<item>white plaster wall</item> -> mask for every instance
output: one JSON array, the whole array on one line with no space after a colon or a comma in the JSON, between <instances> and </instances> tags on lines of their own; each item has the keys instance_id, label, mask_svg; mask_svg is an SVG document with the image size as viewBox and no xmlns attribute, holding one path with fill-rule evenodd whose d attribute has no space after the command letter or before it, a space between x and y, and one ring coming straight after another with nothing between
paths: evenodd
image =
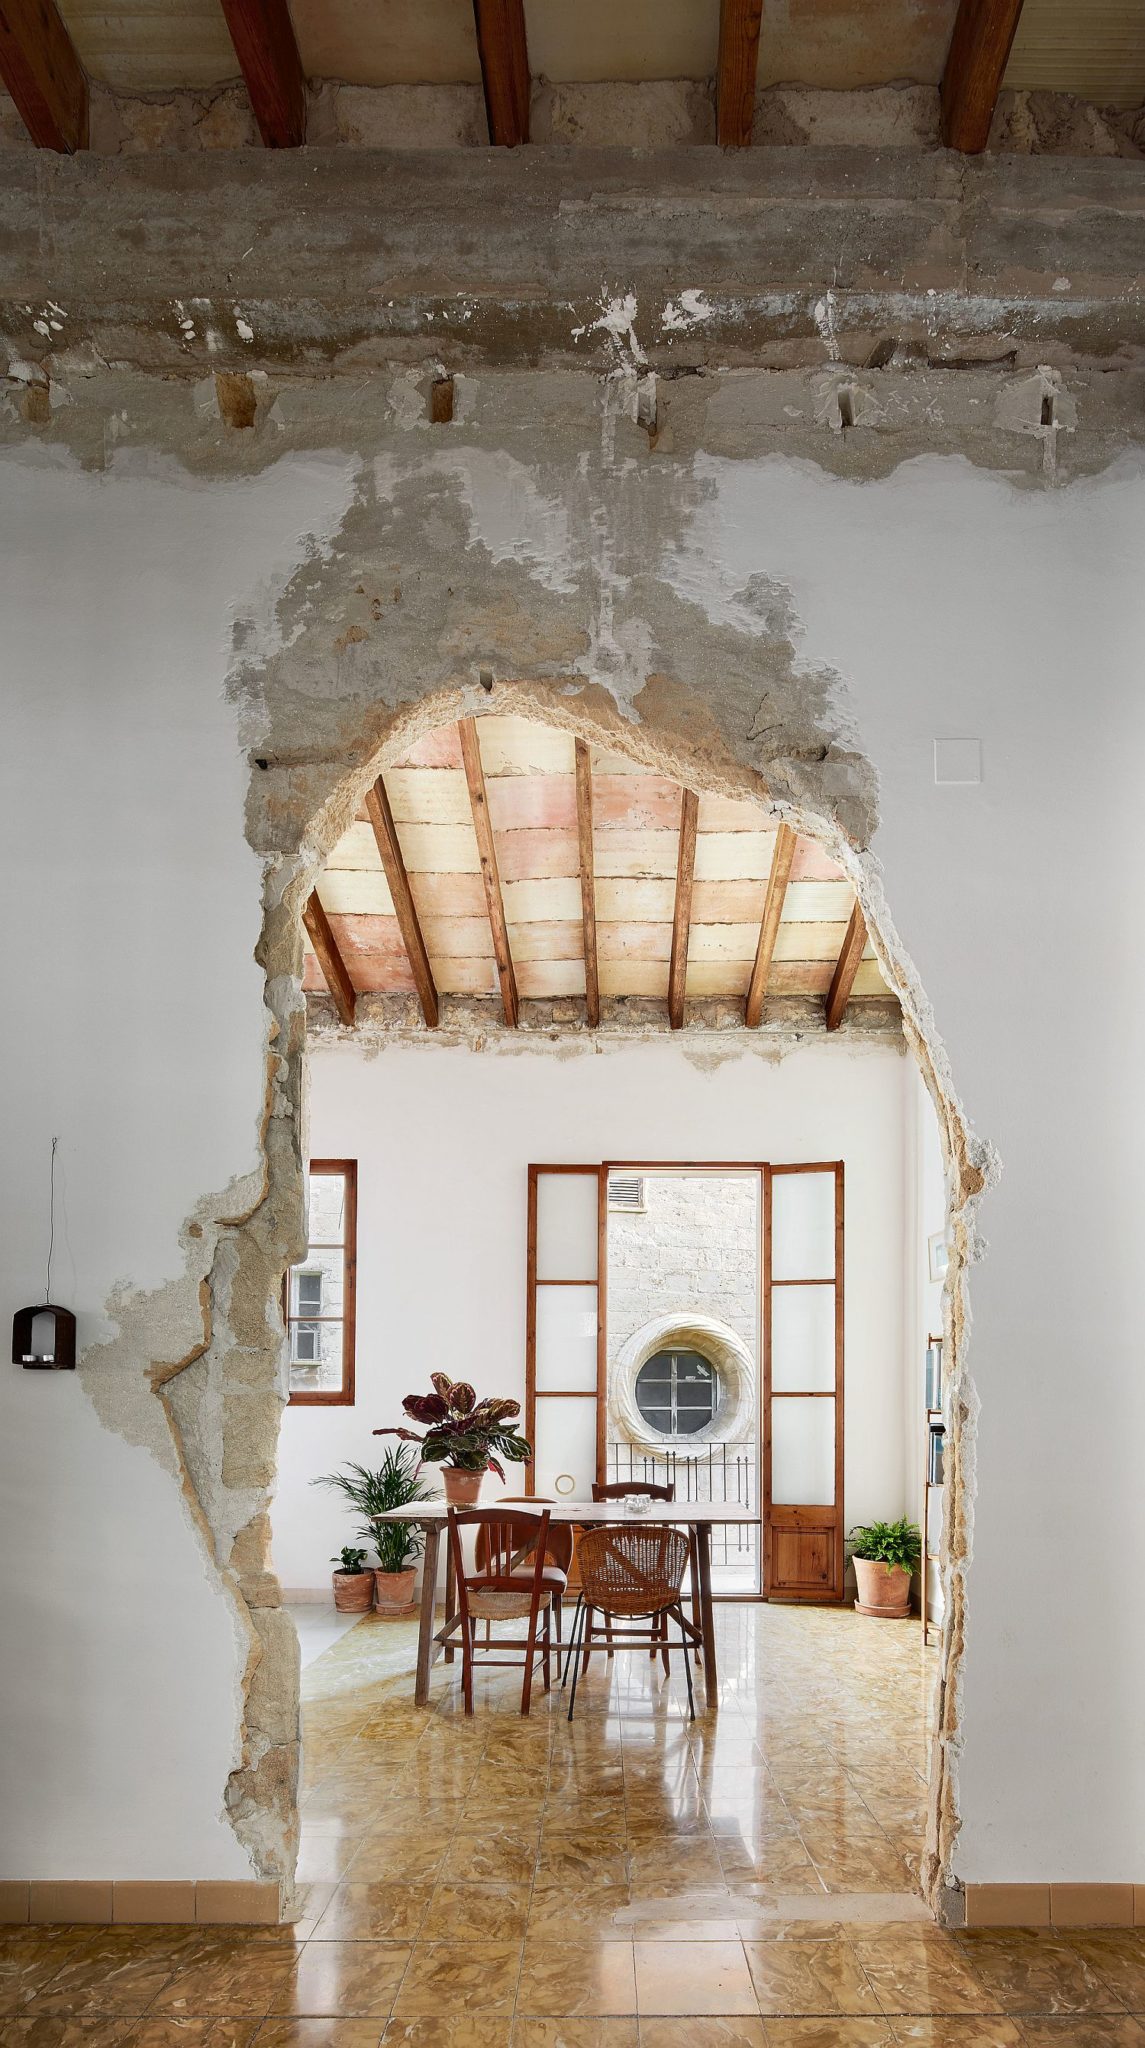
<instances>
[{"instance_id":1,"label":"white plaster wall","mask_svg":"<svg viewBox=\"0 0 1145 2048\"><path fill-rule=\"evenodd\" d=\"M1136 944L1145 718L1141 673L1145 633L1145 481L1138 460L1062 491L1024 491L958 461L914 460L877 485L834 482L807 464L708 462L709 493L676 569L694 600L725 616L756 570L789 585L807 660L833 664L845 680L858 734L881 774L882 825L876 842L892 913L928 992L966 1110L999 1151L1005 1171L981 1212L985 1255L971 1275L971 1369L982 1407L964 1694L958 1873L965 1881L1141 1881L1145 1838L1145 1756L1140 1737L1145 1661L1138 1562L1145 1554L1145 1375L1139 1370L1145 1068L1140 1051L1145 955ZM935 787L934 737L980 737L985 777L979 786Z\"/></svg>"},{"instance_id":2,"label":"white plaster wall","mask_svg":"<svg viewBox=\"0 0 1145 2048\"><path fill-rule=\"evenodd\" d=\"M1139 1055L1145 964L1136 933L1142 789L1145 481L1136 465L1058 490L1020 489L958 461L919 459L879 483L848 483L779 459L706 462L688 540L662 566L698 610L757 631L758 613L738 597L757 574L788 585L807 660L836 667L858 742L879 767L883 823L876 842L891 906L927 990L968 1112L1000 1151L1005 1175L983 1207L984 1257L972 1275L971 1365L981 1405L957 1873L967 1880L1142 1880L1145 1654L1135 1562L1145 1553L1145 1376L1137 1369L1145 1068ZM147 1286L178 1269L177 1224L194 1199L249 1166L261 1019L253 967L254 873L241 839L241 768L223 690L232 612L273 590L349 493L342 463L282 463L261 479L209 489L172 474L83 476L48 457L5 462L0 479L7 985L3 1015L3 1314L38 1283L48 1137L62 1131L67 1212L58 1291L73 1291L91 1337L116 1279ZM79 1388L4 1368L1 1423L7 1737L2 1755L5 1874L229 1874L237 1855L218 1815L231 1723L235 1649L223 1601L211 1591L172 1482L100 1429ZM441 1236L458 1300L481 1305L468 1347L478 1360L494 1313L511 1327L521 1300L482 1294L468 1239ZM935 788L933 739L970 733L984 742L981 786ZM671 670L673 650L652 648L647 666ZM324 1464L345 1454L332 1423Z\"/></svg>"},{"instance_id":3,"label":"white plaster wall","mask_svg":"<svg viewBox=\"0 0 1145 2048\"><path fill-rule=\"evenodd\" d=\"M892 1047L816 1043L775 1064L749 1053L715 1066L690 1058L678 1041L663 1041L557 1059L544 1050L493 1054L431 1045L395 1046L370 1059L350 1047L320 1047L310 1061L310 1143L313 1157L358 1157L357 1402L353 1409L290 1408L284 1419L274 1520L275 1568L290 1589L329 1585L329 1559L351 1536L351 1524L335 1496L309 1482L347 1459L370 1463L382 1447L372 1428L402 1421L400 1401L439 1368L473 1380L480 1393L524 1394L526 1203L528 1163L596 1162L603 1158L844 1159L846 1171L847 1522L904 1512L906 1483L901 1426L903 1249L903 1056Z\"/></svg>"},{"instance_id":4,"label":"white plaster wall","mask_svg":"<svg viewBox=\"0 0 1145 2048\"><path fill-rule=\"evenodd\" d=\"M243 839L244 768L223 689L235 613L248 613L297 558L305 529L326 523L346 499L344 474L334 464L286 465L273 477L210 493L169 472L98 477L56 460L0 462L0 594L3 743L0 747L0 839L5 890L6 989L0 1011L2 1166L0 1173L0 1553L3 1557L0 1782L0 1875L16 1878L238 1877L250 1870L221 1809L234 1735L241 1652L229 1607L212 1579L174 1477L149 1453L103 1427L76 1374L28 1373L8 1363L12 1311L43 1294L50 1136L60 1135L54 1298L78 1310L81 1346L110 1334L106 1305L112 1288L152 1289L182 1272L179 1227L201 1197L254 1168L263 1040L261 977L251 956L259 927L259 865Z\"/></svg>"}]
</instances>

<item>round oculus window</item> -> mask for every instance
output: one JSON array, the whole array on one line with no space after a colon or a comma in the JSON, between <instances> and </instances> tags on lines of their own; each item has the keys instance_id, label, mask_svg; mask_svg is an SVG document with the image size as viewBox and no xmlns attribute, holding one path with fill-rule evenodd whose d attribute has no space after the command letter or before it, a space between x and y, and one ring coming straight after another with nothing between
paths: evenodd
<instances>
[{"instance_id":1,"label":"round oculus window","mask_svg":"<svg viewBox=\"0 0 1145 2048\"><path fill-rule=\"evenodd\" d=\"M699 1433L713 1422L718 1407L719 1385L716 1369L700 1353L689 1350L661 1350L649 1357L636 1375L634 1389L637 1406L644 1421L659 1434L667 1437L686 1436Z\"/></svg>"}]
</instances>

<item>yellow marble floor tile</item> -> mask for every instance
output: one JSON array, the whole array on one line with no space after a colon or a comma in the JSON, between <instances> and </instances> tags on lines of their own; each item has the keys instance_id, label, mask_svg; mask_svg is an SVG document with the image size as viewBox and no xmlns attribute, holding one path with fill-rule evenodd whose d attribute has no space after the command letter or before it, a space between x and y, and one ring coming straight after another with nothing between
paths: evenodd
<instances>
[{"instance_id":1,"label":"yellow marble floor tile","mask_svg":"<svg viewBox=\"0 0 1145 2048\"><path fill-rule=\"evenodd\" d=\"M307 1944L283 1981L273 1993L264 2010L281 2015L302 2016L389 2017L412 1952L409 1944L376 1942L323 1942L315 1940Z\"/></svg>"},{"instance_id":2,"label":"yellow marble floor tile","mask_svg":"<svg viewBox=\"0 0 1145 2048\"><path fill-rule=\"evenodd\" d=\"M766 2015L801 2017L850 2016L876 2016L879 2011L877 1998L849 1942L842 1940L744 1943L761 2011Z\"/></svg>"},{"instance_id":3,"label":"yellow marble floor tile","mask_svg":"<svg viewBox=\"0 0 1145 2048\"><path fill-rule=\"evenodd\" d=\"M513 2022L506 2016L468 2014L462 2015L390 2019L381 2036L382 2048L510 2048Z\"/></svg>"},{"instance_id":4,"label":"yellow marble floor tile","mask_svg":"<svg viewBox=\"0 0 1145 2048\"><path fill-rule=\"evenodd\" d=\"M768 2048L768 2038L762 2018L746 2016L724 2017L705 2016L677 2018L642 2018L640 2025L640 2048Z\"/></svg>"},{"instance_id":5,"label":"yellow marble floor tile","mask_svg":"<svg viewBox=\"0 0 1145 2048\"><path fill-rule=\"evenodd\" d=\"M497 2015L512 2013L520 1969L522 1946L520 1942L484 1942L477 1948L468 1943L438 1942L416 1944L394 2005L394 2018L447 2016L467 2013Z\"/></svg>"},{"instance_id":6,"label":"yellow marble floor tile","mask_svg":"<svg viewBox=\"0 0 1145 2048\"><path fill-rule=\"evenodd\" d=\"M516 1884L485 1882L465 1883L441 1880L435 1888L421 1927L420 1937L423 1941L446 1940L486 1941L523 1939L529 1914L531 1883Z\"/></svg>"},{"instance_id":7,"label":"yellow marble floor tile","mask_svg":"<svg viewBox=\"0 0 1145 2048\"><path fill-rule=\"evenodd\" d=\"M1048 2016L1057 2013L1119 2013L1125 2010L1124 2002L1098 1974L1076 1946L1051 1932L986 1931L965 1933L958 1938L965 1959L984 1984L994 2007L1010 2015Z\"/></svg>"},{"instance_id":8,"label":"yellow marble floor tile","mask_svg":"<svg viewBox=\"0 0 1145 2048\"><path fill-rule=\"evenodd\" d=\"M351 1881L338 1885L314 1926L312 1938L321 1941L386 1941L411 1942L417 1938L433 1894L433 1885L426 1882L417 1884L388 1881Z\"/></svg>"},{"instance_id":9,"label":"yellow marble floor tile","mask_svg":"<svg viewBox=\"0 0 1145 2048\"><path fill-rule=\"evenodd\" d=\"M638 1940L634 1945L638 2010L642 2019L646 2015L756 2015L758 2004L742 1943L738 1939L730 1942L665 1944Z\"/></svg>"},{"instance_id":10,"label":"yellow marble floor tile","mask_svg":"<svg viewBox=\"0 0 1145 2048\"><path fill-rule=\"evenodd\" d=\"M551 2018L551 2017L519 2017L513 2022L510 2048L641 2048L640 2031L635 2018L597 2017Z\"/></svg>"},{"instance_id":11,"label":"yellow marble floor tile","mask_svg":"<svg viewBox=\"0 0 1145 2048\"><path fill-rule=\"evenodd\" d=\"M595 1942L560 1943L540 1942L530 1936L525 1945L517 1997L518 2013L543 2017L633 2015L637 2010L634 1958L631 1942Z\"/></svg>"},{"instance_id":12,"label":"yellow marble floor tile","mask_svg":"<svg viewBox=\"0 0 1145 2048\"><path fill-rule=\"evenodd\" d=\"M260 2029L256 2038L263 2048L377 2048L380 2022L376 2019L369 2019L322 2016L269 2018L260 2023ZM212 2039L207 2048L217 2048Z\"/></svg>"}]
</instances>

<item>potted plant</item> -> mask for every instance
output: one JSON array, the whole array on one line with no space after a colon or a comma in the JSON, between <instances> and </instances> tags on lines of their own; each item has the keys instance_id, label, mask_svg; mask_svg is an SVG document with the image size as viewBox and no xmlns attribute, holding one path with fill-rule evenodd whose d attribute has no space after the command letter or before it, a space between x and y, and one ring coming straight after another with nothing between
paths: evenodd
<instances>
[{"instance_id":1,"label":"potted plant","mask_svg":"<svg viewBox=\"0 0 1145 2048\"><path fill-rule=\"evenodd\" d=\"M380 1468L375 1471L351 1461L343 1471L315 1478L311 1483L336 1489L362 1518L357 1533L375 1547L379 1561L374 1570L377 1613L390 1619L410 1611L418 1555L422 1547L422 1536L410 1523L377 1523L376 1516L427 1498L429 1489L421 1482L419 1459L403 1445L386 1448Z\"/></svg>"},{"instance_id":2,"label":"potted plant","mask_svg":"<svg viewBox=\"0 0 1145 2048\"><path fill-rule=\"evenodd\" d=\"M413 1420L428 1426L424 1435L400 1426L375 1430L374 1434L393 1434L408 1442L419 1444L423 1463L441 1463L446 1500L456 1506L471 1506L477 1501L484 1472L491 1469L504 1481L505 1475L496 1453L515 1463L527 1463L533 1455L529 1443L504 1425L521 1412L518 1400L491 1397L479 1402L471 1384L452 1381L441 1372L431 1374L432 1394L406 1396L402 1408Z\"/></svg>"},{"instance_id":3,"label":"potted plant","mask_svg":"<svg viewBox=\"0 0 1145 2048\"><path fill-rule=\"evenodd\" d=\"M902 1618L909 1613L911 1579L920 1562L922 1546L919 1528L904 1518L893 1522L875 1522L857 1527L851 1534L852 1554L855 1566L858 1592L855 1611L861 1614L887 1618Z\"/></svg>"},{"instance_id":4,"label":"potted plant","mask_svg":"<svg viewBox=\"0 0 1145 2048\"><path fill-rule=\"evenodd\" d=\"M374 1594L374 1576L372 1571L364 1568L365 1550L361 1548L344 1547L339 1556L330 1560L338 1567L333 1574L334 1603L337 1611L362 1613L371 1610Z\"/></svg>"}]
</instances>

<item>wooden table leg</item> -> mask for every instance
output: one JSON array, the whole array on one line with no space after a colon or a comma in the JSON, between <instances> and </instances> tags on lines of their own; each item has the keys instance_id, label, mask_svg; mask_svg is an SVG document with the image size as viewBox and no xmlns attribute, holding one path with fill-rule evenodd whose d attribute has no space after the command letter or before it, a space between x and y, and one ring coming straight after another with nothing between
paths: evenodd
<instances>
[{"instance_id":1,"label":"wooden table leg","mask_svg":"<svg viewBox=\"0 0 1145 2048\"><path fill-rule=\"evenodd\" d=\"M447 1540L445 1598L446 1624L452 1620L457 1610L453 1547L452 1543ZM451 1637L444 1646L444 1661L452 1665L455 1657L455 1648Z\"/></svg>"},{"instance_id":2,"label":"wooden table leg","mask_svg":"<svg viewBox=\"0 0 1145 2048\"><path fill-rule=\"evenodd\" d=\"M414 1701L416 1705L423 1706L428 1703L430 1671L433 1659L436 1587L440 1537L440 1524L434 1521L424 1524L423 1572Z\"/></svg>"},{"instance_id":3,"label":"wooden table leg","mask_svg":"<svg viewBox=\"0 0 1145 2048\"><path fill-rule=\"evenodd\" d=\"M708 1523L700 1522L695 1525L699 1581L701 1620L703 1639L705 1692L707 1706L712 1709L718 1705L718 1691L711 1575L711 1529Z\"/></svg>"}]
</instances>

